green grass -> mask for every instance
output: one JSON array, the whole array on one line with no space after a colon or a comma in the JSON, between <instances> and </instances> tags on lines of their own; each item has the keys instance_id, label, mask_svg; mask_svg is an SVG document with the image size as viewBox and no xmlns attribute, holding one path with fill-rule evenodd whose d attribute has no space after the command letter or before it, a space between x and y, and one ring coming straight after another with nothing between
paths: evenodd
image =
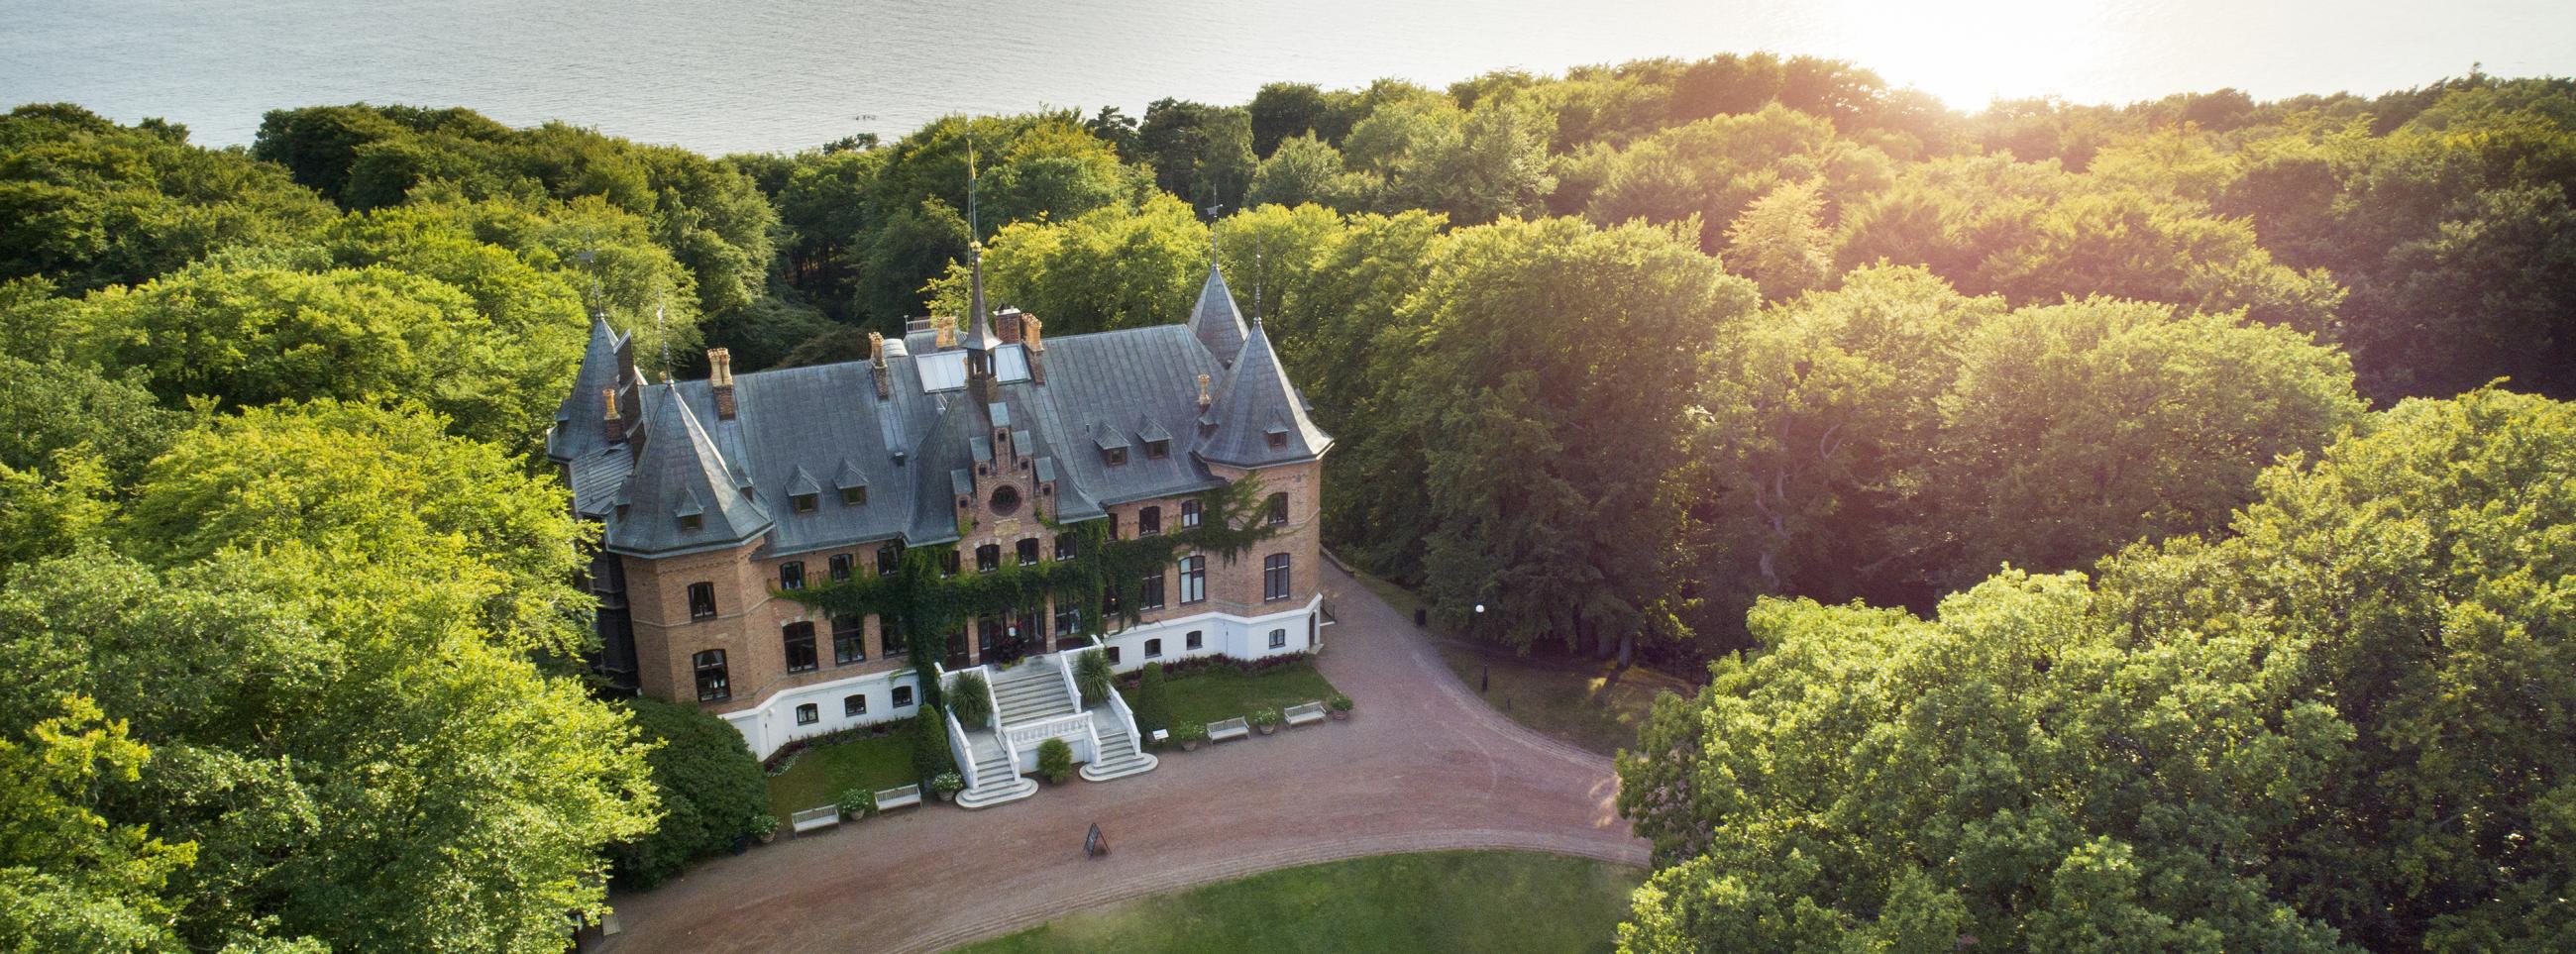
<instances>
[{"instance_id":1,"label":"green grass","mask_svg":"<svg viewBox=\"0 0 2576 954\"><path fill-rule=\"evenodd\" d=\"M1114 951L1124 954L1219 951L1270 952L1576 952L1612 950L1615 926L1627 913L1629 895L1643 879L1643 869L1607 862L1517 851L1461 851L1369 857L1276 871L1172 894L1131 901L1066 917L1041 927L962 949L977 954Z\"/></svg>"},{"instance_id":2,"label":"green grass","mask_svg":"<svg viewBox=\"0 0 2576 954\"><path fill-rule=\"evenodd\" d=\"M1696 688L1682 679L1642 667L1618 668L1613 662L1566 654L1556 646L1534 646L1531 656L1457 638L1433 622L1433 644L1450 670L1473 691L1481 686L1487 703L1535 731L1605 756L1636 745L1638 729L1650 712L1653 699L1663 692L1688 694ZM1413 611L1425 604L1418 596L1392 583L1363 574L1353 574L1362 584L1410 620Z\"/></svg>"},{"instance_id":3,"label":"green grass","mask_svg":"<svg viewBox=\"0 0 2576 954\"><path fill-rule=\"evenodd\" d=\"M1210 669L1167 680L1165 687L1172 724L1208 723L1250 715L1255 709L1266 707L1281 709L1304 702L1325 700L1338 691L1307 661L1270 668L1257 675L1247 675L1224 668ZM1134 690L1121 687L1131 708L1135 703Z\"/></svg>"},{"instance_id":4,"label":"green grass","mask_svg":"<svg viewBox=\"0 0 2576 954\"><path fill-rule=\"evenodd\" d=\"M786 772L768 779L770 809L784 824L793 812L835 803L840 793L855 787L873 791L915 783L910 732L898 731L888 735L867 737L815 747L804 752Z\"/></svg>"}]
</instances>

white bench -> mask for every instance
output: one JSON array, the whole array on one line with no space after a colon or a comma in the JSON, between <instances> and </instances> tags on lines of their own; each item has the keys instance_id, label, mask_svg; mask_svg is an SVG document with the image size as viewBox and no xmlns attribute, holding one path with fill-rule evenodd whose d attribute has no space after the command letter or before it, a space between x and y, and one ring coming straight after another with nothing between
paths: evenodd
<instances>
[{"instance_id":1,"label":"white bench","mask_svg":"<svg viewBox=\"0 0 2576 954\"><path fill-rule=\"evenodd\" d=\"M841 814L838 805L828 805L795 812L791 817L792 829L794 833L801 835L810 831L836 827L841 823Z\"/></svg>"},{"instance_id":2,"label":"white bench","mask_svg":"<svg viewBox=\"0 0 2576 954\"><path fill-rule=\"evenodd\" d=\"M1293 727L1321 721L1327 717L1324 704L1319 701L1312 701L1287 708L1283 713L1286 724Z\"/></svg>"},{"instance_id":3,"label":"white bench","mask_svg":"<svg viewBox=\"0 0 2576 954\"><path fill-rule=\"evenodd\" d=\"M900 807L917 806L921 803L921 788L917 784L876 791L873 796L877 808L880 812Z\"/></svg>"},{"instance_id":4,"label":"white bench","mask_svg":"<svg viewBox=\"0 0 2576 954\"><path fill-rule=\"evenodd\" d=\"M1246 718L1238 717L1208 724L1209 741L1217 742L1246 738L1251 733Z\"/></svg>"}]
</instances>

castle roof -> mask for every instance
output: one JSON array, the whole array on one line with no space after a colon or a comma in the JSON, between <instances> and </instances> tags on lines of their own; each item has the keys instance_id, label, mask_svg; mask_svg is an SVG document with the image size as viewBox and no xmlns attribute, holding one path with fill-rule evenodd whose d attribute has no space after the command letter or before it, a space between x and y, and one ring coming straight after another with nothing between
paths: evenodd
<instances>
[{"instance_id":1,"label":"castle roof","mask_svg":"<svg viewBox=\"0 0 2576 954\"><path fill-rule=\"evenodd\" d=\"M978 409L963 380L946 372L961 349L938 349L928 334L913 335L885 358L735 374L732 419L721 418L708 381L636 385L624 443L607 440L599 391L614 384L620 338L595 330L593 346L549 441L550 452L567 465L578 512L606 521L605 545L614 552L656 557L762 540L772 556L895 540L910 546L954 541L957 480L993 454L986 419L1005 429L1039 478L1057 485L1049 519L1067 523L1100 518L1108 505L1203 490L1222 483L1209 464L1248 467L1312 459L1330 444L1314 427L1257 324L1221 355L1206 343L1205 327L1239 321L1214 271L1191 322L1046 338L1043 356L1031 356L1021 343L998 344L992 406ZM1225 384L1209 411L1215 426L1202 425L1197 380L1202 373ZM1172 439L1174 434L1197 436L1158 459L1130 442ZM699 530L684 533L679 511L695 501ZM818 494L813 512L795 513L790 497ZM819 489L867 487L860 503ZM1270 447L1271 428L1287 428L1286 446ZM1112 447L1129 448L1120 464L1108 463ZM1210 301L1223 301L1222 322L1211 318ZM1044 375L1029 374L1031 360L1043 360ZM593 364L604 355L613 369L603 374Z\"/></svg>"}]
</instances>

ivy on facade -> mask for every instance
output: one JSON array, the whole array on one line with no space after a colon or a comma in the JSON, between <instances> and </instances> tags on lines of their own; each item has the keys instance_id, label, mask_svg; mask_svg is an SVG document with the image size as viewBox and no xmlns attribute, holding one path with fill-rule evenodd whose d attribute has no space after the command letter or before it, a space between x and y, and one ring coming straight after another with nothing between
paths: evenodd
<instances>
[{"instance_id":1,"label":"ivy on facade","mask_svg":"<svg viewBox=\"0 0 2576 954\"><path fill-rule=\"evenodd\" d=\"M852 574L851 578L773 593L836 617L876 616L898 629L905 639L927 703L937 704L939 692L933 666L947 654L950 636L963 632L966 621L982 617L1009 618L1023 612L1040 612L1046 604L1081 607L1082 635L1101 634L1113 618L1120 629L1141 621L1141 591L1146 576L1172 565L1183 552L1211 553L1229 562L1280 530L1263 518L1258 483L1237 479L1194 495L1203 514L1199 525L1131 539L1109 539L1107 521L1095 519L1067 525L1040 518L1055 535L1073 534L1074 556L1022 565L1007 550L995 570L966 572L954 543L908 548L901 553L893 575ZM1042 552L1055 543L1043 540Z\"/></svg>"}]
</instances>

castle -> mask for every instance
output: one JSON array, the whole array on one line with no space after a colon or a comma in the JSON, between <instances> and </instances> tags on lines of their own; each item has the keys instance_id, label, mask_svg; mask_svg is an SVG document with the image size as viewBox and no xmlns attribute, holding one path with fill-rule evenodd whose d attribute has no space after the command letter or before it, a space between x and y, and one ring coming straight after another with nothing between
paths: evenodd
<instances>
[{"instance_id":1,"label":"castle","mask_svg":"<svg viewBox=\"0 0 2576 954\"><path fill-rule=\"evenodd\" d=\"M1187 322L1045 339L1036 315L985 308L978 260L968 329L949 321L916 322L900 340L873 335L868 359L734 375L725 350L710 351L706 380L650 383L637 372L630 339L596 318L581 369L546 441L580 516L603 525L588 584L600 599L601 672L647 696L702 707L735 725L761 757L797 738L920 713L920 673L986 669L1000 710L988 737L957 729L962 770L1028 761L1032 741L1049 732L1072 740L1091 765L1144 764L1122 702L1087 720L1067 662L1075 652L1102 652L1122 671L1157 661L1219 654L1244 659L1312 651L1320 646L1319 541L1320 462L1332 439L1315 426L1256 315L1248 325L1213 265ZM916 666L898 622L879 614L837 619L780 594L864 574L897 574L907 549L953 544L945 571L964 574L1080 557L1078 526L1103 521L1108 540L1181 532L1204 520L1202 494L1235 481L1249 481L1268 533L1239 555L1188 551L1145 577L1121 620L1084 619L1081 606L1032 605L970 621L947 635L938 666ZM985 666L1028 656L1040 665Z\"/></svg>"}]
</instances>

